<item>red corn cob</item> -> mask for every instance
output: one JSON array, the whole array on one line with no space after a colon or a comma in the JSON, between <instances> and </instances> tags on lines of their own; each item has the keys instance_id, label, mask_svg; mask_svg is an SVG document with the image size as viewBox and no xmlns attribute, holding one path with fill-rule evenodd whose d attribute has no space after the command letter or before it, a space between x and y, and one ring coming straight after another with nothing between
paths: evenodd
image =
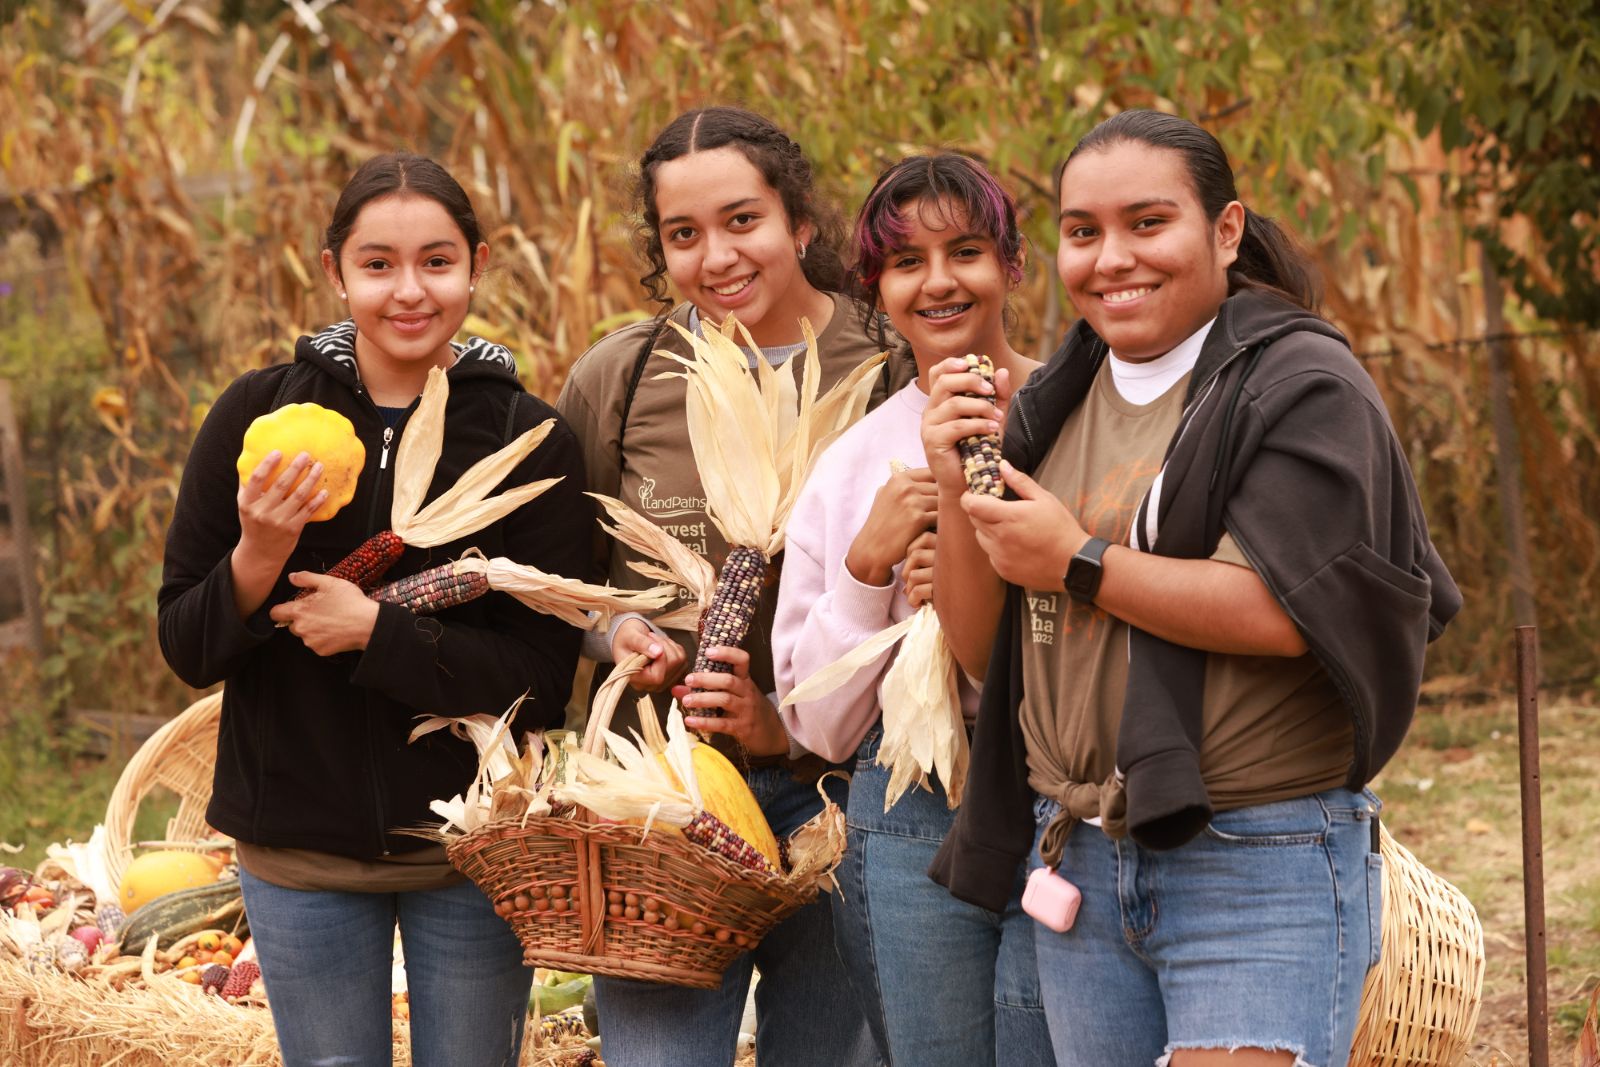
<instances>
[{"instance_id":1,"label":"red corn cob","mask_svg":"<svg viewBox=\"0 0 1600 1067\"><path fill-rule=\"evenodd\" d=\"M251 961L244 961L234 965L220 990L222 998L230 1001L247 994L254 981L261 976L258 964Z\"/></svg>"},{"instance_id":2,"label":"red corn cob","mask_svg":"<svg viewBox=\"0 0 1600 1067\"><path fill-rule=\"evenodd\" d=\"M400 557L405 546L402 540L390 530L385 530L372 536L328 571L328 576L349 580L364 590L370 590ZM298 600L308 596L312 590L303 589L293 598Z\"/></svg>"},{"instance_id":3,"label":"red corn cob","mask_svg":"<svg viewBox=\"0 0 1600 1067\"><path fill-rule=\"evenodd\" d=\"M369 599L403 605L416 614L432 614L477 598L489 592L488 578L480 570L459 568L457 563L448 563L387 584L369 593Z\"/></svg>"},{"instance_id":4,"label":"red corn cob","mask_svg":"<svg viewBox=\"0 0 1600 1067\"><path fill-rule=\"evenodd\" d=\"M682 829L683 836L687 839L750 869L771 873L777 873L767 859L756 849L720 819L708 811L702 811Z\"/></svg>"},{"instance_id":5,"label":"red corn cob","mask_svg":"<svg viewBox=\"0 0 1600 1067\"><path fill-rule=\"evenodd\" d=\"M735 546L731 550L718 576L712 600L702 616L699 646L693 672L730 673L732 669L728 664L708 659L704 651L712 647L737 647L741 645L756 614L769 564L764 554L755 548ZM698 709L699 715L714 716L721 714L718 709Z\"/></svg>"},{"instance_id":6,"label":"red corn cob","mask_svg":"<svg viewBox=\"0 0 1600 1067\"><path fill-rule=\"evenodd\" d=\"M998 434L981 434L965 438L957 443L969 489L974 494L1001 497L1004 492L1004 484L999 469L1001 454L1001 440ZM987 355L968 354L965 359L969 371L977 374L992 385L994 378L994 366ZM975 397L981 394L966 394Z\"/></svg>"}]
</instances>

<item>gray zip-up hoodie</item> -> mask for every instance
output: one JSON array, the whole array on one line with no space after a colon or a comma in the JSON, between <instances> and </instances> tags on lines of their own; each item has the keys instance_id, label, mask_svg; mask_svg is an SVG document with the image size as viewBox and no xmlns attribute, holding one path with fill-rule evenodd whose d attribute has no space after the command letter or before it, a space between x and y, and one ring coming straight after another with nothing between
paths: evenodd
<instances>
[{"instance_id":1,"label":"gray zip-up hoodie","mask_svg":"<svg viewBox=\"0 0 1600 1067\"><path fill-rule=\"evenodd\" d=\"M1430 540L1410 468L1376 388L1333 326L1272 292L1245 289L1225 301L1193 371L1185 408L1158 477L1134 518L1137 548L1177 558L1208 558L1226 526L1327 671L1350 713L1355 738L1347 784L1360 789L1395 753L1413 717L1426 648L1460 608L1461 595ZM999 911L1009 898L1016 863L1033 845L1032 801L1018 711L1022 691L1019 590L1010 586L987 675L973 743L967 796L929 874L959 897ZM1201 778L1198 750L1206 653L1132 630L1129 678L1118 741L1117 766L1126 777L1128 834L1148 848L1172 848L1191 840L1209 821L1213 811ZM1052 359L1014 398L1006 428L1004 454L1019 470L1031 473L1046 456L1068 415L1081 402L1108 350L1081 320Z\"/></svg>"}]
</instances>

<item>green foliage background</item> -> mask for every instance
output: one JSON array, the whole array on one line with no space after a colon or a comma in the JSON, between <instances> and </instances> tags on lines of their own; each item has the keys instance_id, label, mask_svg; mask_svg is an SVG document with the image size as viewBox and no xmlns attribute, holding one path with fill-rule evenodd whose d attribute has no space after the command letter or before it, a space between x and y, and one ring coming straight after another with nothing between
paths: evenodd
<instances>
[{"instance_id":1,"label":"green foliage background","mask_svg":"<svg viewBox=\"0 0 1600 1067\"><path fill-rule=\"evenodd\" d=\"M174 711L187 696L161 665L152 625L163 533L188 445L210 399L240 370L290 356L293 339L338 313L314 271L321 230L342 180L365 155L403 145L441 157L464 182L489 221L497 267L468 328L512 344L530 390L553 397L570 362L598 335L646 312L630 241L629 166L664 122L687 105L737 101L774 116L806 148L826 186L848 212L882 167L905 153L946 146L983 155L1023 202L1033 265L1016 307L1023 342L1046 353L1071 317L1054 278L1053 169L1077 138L1104 116L1131 105L1171 109L1208 124L1229 148L1251 206L1288 222L1322 265L1329 283L1329 313L1366 356L1414 462L1439 542L1468 594L1468 609L1432 655L1435 687L1504 687L1510 608L1494 470L1501 458L1522 472L1551 675L1593 682L1600 609L1592 594L1600 567L1600 375L1596 368L1597 283L1595 139L1600 128L1600 12L1550 1L1462 8L1433 0L1353 0L1349 3L1079 0L980 5L917 0L684 0L671 4L561 0L406 3L125 3L8 5L0 53L0 373L19 381L50 646L36 696L48 704ZM1485 241L1522 299L1505 311L1511 328L1536 335L1512 352L1521 454L1499 457L1490 431L1476 243Z\"/></svg>"}]
</instances>

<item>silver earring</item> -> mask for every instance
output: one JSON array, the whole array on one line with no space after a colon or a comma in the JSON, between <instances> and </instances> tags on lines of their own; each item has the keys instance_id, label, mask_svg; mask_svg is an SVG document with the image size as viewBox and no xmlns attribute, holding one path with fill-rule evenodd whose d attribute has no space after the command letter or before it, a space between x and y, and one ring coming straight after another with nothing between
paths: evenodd
<instances>
[{"instance_id":1,"label":"silver earring","mask_svg":"<svg viewBox=\"0 0 1600 1067\"><path fill-rule=\"evenodd\" d=\"M807 251L807 247L804 243L798 246L798 259L803 260L806 258Z\"/></svg>"},{"instance_id":2,"label":"silver earring","mask_svg":"<svg viewBox=\"0 0 1600 1067\"><path fill-rule=\"evenodd\" d=\"M474 293L475 291L475 285L469 285L469 294Z\"/></svg>"},{"instance_id":3,"label":"silver earring","mask_svg":"<svg viewBox=\"0 0 1600 1067\"><path fill-rule=\"evenodd\" d=\"M339 295L341 300L347 300L348 298L346 291L341 291Z\"/></svg>"}]
</instances>

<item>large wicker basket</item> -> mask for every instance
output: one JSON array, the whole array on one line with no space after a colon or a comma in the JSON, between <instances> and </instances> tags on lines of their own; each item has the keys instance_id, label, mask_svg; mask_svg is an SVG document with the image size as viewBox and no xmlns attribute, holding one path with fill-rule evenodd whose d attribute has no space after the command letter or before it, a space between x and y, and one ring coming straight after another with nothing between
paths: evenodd
<instances>
[{"instance_id":1,"label":"large wicker basket","mask_svg":"<svg viewBox=\"0 0 1600 1067\"><path fill-rule=\"evenodd\" d=\"M1481 1004L1484 969L1483 931L1478 916L1464 894L1426 867L1382 828L1380 848L1384 863L1381 961L1367 975L1350 1062L1353 1067L1456 1067L1471 1041Z\"/></svg>"},{"instance_id":2,"label":"large wicker basket","mask_svg":"<svg viewBox=\"0 0 1600 1067\"><path fill-rule=\"evenodd\" d=\"M176 979L158 975L144 987L130 985L122 989L56 972L31 973L21 961L0 959L0 1065L7 1067L94 1067L114 1063L121 1067L283 1067L269 1010L261 1007L226 1003ZM154 733L130 759L111 795L105 822L110 839L108 864L118 880L132 857L131 834L141 801L159 786L179 796L179 808L166 830L172 844L199 843L214 836L203 820L210 794L221 703L219 692L202 699ZM535 1026L530 1023L522 1054L521 1067L540 1067L570 1062L583 1047L581 1039L563 1039L536 1049ZM409 1023L396 1019L393 1034L394 1063L399 1067L410 1064Z\"/></svg>"},{"instance_id":3,"label":"large wicker basket","mask_svg":"<svg viewBox=\"0 0 1600 1067\"><path fill-rule=\"evenodd\" d=\"M817 885L750 870L682 838L623 825L587 821L581 810L578 818L546 817L497 820L457 838L446 847L451 862L476 882L492 900L509 908L507 920L522 940L528 965L653 981L698 988L716 988L732 959L761 940L777 923L816 897ZM584 733L584 749L599 754L627 672L619 669L602 689ZM824 810L813 820L838 824L829 870L838 862L843 843L842 812L823 794Z\"/></svg>"}]
</instances>

